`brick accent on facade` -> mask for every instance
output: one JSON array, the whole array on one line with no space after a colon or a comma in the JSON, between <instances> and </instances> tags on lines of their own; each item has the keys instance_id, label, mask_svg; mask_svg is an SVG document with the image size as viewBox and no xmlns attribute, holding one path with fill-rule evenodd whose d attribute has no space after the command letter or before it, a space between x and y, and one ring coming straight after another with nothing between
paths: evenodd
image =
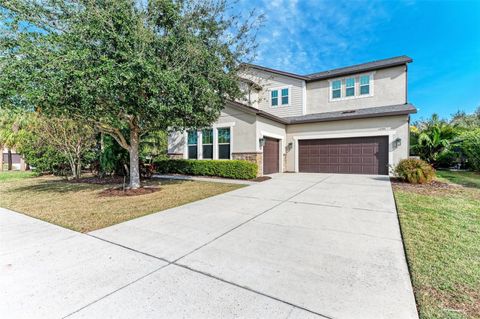
<instances>
[{"instance_id":1,"label":"brick accent on facade","mask_svg":"<svg viewBox=\"0 0 480 319\"><path fill-rule=\"evenodd\" d=\"M263 153L261 152L240 152L238 153L232 153L232 159L235 160L245 160L251 162L256 163L258 167L257 175L259 176L263 176Z\"/></svg>"}]
</instances>

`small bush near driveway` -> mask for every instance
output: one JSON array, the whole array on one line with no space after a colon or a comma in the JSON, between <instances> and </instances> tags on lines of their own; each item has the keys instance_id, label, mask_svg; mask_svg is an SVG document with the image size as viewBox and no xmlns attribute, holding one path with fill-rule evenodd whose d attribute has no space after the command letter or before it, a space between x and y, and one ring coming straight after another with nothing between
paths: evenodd
<instances>
[{"instance_id":1,"label":"small bush near driveway","mask_svg":"<svg viewBox=\"0 0 480 319\"><path fill-rule=\"evenodd\" d=\"M215 176L236 179L252 179L257 177L257 165L248 161L238 160L157 160L155 163L155 171L161 174L183 174L188 175Z\"/></svg>"},{"instance_id":2,"label":"small bush near driveway","mask_svg":"<svg viewBox=\"0 0 480 319\"><path fill-rule=\"evenodd\" d=\"M407 159L401 160L395 169L395 174L409 183L416 184L420 184L427 183L433 180L435 176L435 171L433 167L425 161L419 159L415 159Z\"/></svg>"}]
</instances>

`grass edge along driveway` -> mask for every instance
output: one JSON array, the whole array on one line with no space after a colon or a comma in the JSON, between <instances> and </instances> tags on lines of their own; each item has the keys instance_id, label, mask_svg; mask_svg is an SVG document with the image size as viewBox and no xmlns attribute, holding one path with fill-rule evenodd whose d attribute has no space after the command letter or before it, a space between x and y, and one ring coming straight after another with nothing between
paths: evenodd
<instances>
[{"instance_id":1,"label":"grass edge along driveway","mask_svg":"<svg viewBox=\"0 0 480 319\"><path fill-rule=\"evenodd\" d=\"M407 184L393 184L394 192L398 208L403 238L417 302L421 318L450 318L454 319L473 318L480 318L480 174L464 172L446 172L438 171L438 181L450 183L436 186L427 185L411 186ZM459 184L454 185L452 181Z\"/></svg>"},{"instance_id":2,"label":"grass edge along driveway","mask_svg":"<svg viewBox=\"0 0 480 319\"><path fill-rule=\"evenodd\" d=\"M171 208L230 191L243 187L243 185L207 182L191 181L152 180L148 182L149 186L160 187L160 190L152 193L135 196L118 196L110 197L100 196L100 193L106 189L118 186L110 184L103 185L83 183L74 183L66 181L60 178L51 176L37 177L21 172L0 173L0 206L18 212L64 227L81 232L88 232L139 217Z\"/></svg>"}]
</instances>

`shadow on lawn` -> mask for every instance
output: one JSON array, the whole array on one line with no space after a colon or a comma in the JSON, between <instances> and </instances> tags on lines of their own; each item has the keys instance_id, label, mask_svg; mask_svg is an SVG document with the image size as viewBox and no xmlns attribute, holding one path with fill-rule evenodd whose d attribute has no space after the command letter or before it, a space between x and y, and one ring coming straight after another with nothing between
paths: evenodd
<instances>
[{"instance_id":1,"label":"shadow on lawn","mask_svg":"<svg viewBox=\"0 0 480 319\"><path fill-rule=\"evenodd\" d=\"M99 191L108 188L116 188L121 187L122 184L114 184L84 183L80 182L61 180L45 180L33 185L27 185L14 187L6 191L10 193L27 192L52 193L62 194L81 191ZM188 183L190 181L168 180L146 180L141 182L143 186L159 186L164 185Z\"/></svg>"},{"instance_id":2,"label":"shadow on lawn","mask_svg":"<svg viewBox=\"0 0 480 319\"><path fill-rule=\"evenodd\" d=\"M87 190L98 190L102 188L102 185L87 184L75 183L70 183L66 181L61 180L57 181L53 181L43 181L36 183L38 184L20 186L9 189L7 192L35 192L58 193L65 193L82 191Z\"/></svg>"}]
</instances>

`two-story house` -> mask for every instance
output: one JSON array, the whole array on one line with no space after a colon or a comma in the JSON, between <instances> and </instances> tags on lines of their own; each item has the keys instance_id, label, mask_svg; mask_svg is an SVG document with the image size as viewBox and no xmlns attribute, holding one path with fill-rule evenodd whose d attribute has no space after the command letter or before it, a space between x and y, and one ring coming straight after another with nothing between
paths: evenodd
<instances>
[{"instance_id":1,"label":"two-story house","mask_svg":"<svg viewBox=\"0 0 480 319\"><path fill-rule=\"evenodd\" d=\"M407 64L413 60L406 56L402 56L306 75L299 75L250 64L241 76L245 97L242 101L228 102L217 121L211 128L172 133L169 138L169 153L172 158L199 159L241 159L256 162L259 167L259 175L280 172L314 172L370 174L387 175L398 162L409 155L409 115L416 112L416 108L407 101Z\"/></svg>"}]
</instances>

